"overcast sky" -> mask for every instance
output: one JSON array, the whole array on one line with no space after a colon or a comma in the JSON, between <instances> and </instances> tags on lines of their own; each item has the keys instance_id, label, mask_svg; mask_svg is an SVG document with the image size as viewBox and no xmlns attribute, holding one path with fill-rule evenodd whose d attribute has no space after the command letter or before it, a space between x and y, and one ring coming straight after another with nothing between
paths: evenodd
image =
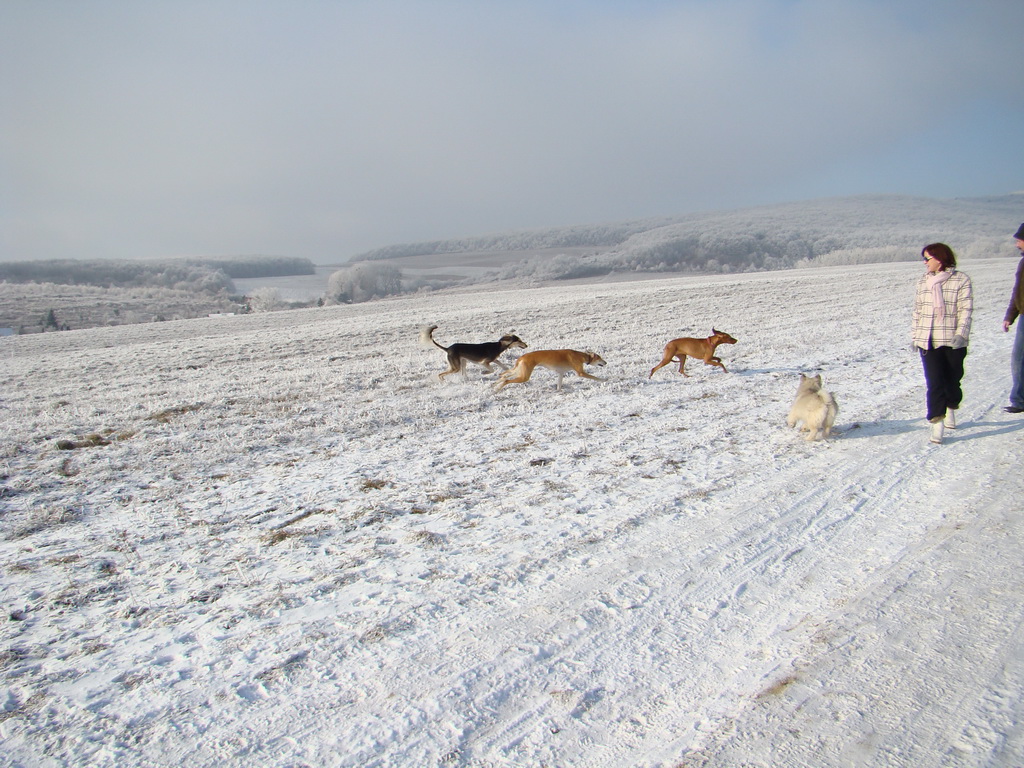
<instances>
[{"instance_id":1,"label":"overcast sky","mask_svg":"<svg viewBox=\"0 0 1024 768\"><path fill-rule=\"evenodd\" d=\"M942 198L1024 191L1024 2L1018 0L335 0L1 0L0 19L0 259L274 254L332 264L369 249L398 243L631 219L863 193L898 193Z\"/></svg>"}]
</instances>

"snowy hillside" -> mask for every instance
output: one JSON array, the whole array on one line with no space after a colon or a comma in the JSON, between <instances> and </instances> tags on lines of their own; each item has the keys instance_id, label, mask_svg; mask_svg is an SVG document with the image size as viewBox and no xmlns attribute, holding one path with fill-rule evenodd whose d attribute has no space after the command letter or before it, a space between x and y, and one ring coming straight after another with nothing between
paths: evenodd
<instances>
[{"instance_id":1,"label":"snowy hillside","mask_svg":"<svg viewBox=\"0 0 1024 768\"><path fill-rule=\"evenodd\" d=\"M910 305L919 262L515 290L436 293L358 305L2 338L1 510L0 766L665 766L1007 766L1024 764L1024 636L1021 632L1024 419L1004 414L1011 337L1000 329L1016 259L963 259L975 285L976 308L959 429L940 447L927 442L920 363L909 349ZM480 369L439 384L443 353L417 345L417 329L429 322L440 342L492 340L512 330L533 348L593 349L607 360L602 383L569 377L560 394L549 372L494 394ZM807 443L783 423L801 372L820 372L839 403L838 435L826 442ZM714 325L740 341L719 351L729 373L690 361L686 379L669 366L647 378L667 340L709 334Z\"/></svg>"},{"instance_id":2,"label":"snowy hillside","mask_svg":"<svg viewBox=\"0 0 1024 768\"><path fill-rule=\"evenodd\" d=\"M543 281L582 278L611 273L670 272L730 273L771 269L914 260L924 243L948 240L960 255L975 257L1016 255L1006 224L1020 218L1024 197L1018 194L977 198L940 199L891 195L869 195L819 199L733 210L705 212L600 225L568 227L391 246L357 256L354 261L377 260L401 269L407 280L447 284L461 276L485 282L497 279Z\"/></svg>"}]
</instances>

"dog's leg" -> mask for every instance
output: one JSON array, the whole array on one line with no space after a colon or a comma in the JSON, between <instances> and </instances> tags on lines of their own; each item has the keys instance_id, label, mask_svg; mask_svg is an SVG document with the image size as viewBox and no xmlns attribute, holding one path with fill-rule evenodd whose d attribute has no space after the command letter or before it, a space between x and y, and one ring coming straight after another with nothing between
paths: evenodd
<instances>
[{"instance_id":1,"label":"dog's leg","mask_svg":"<svg viewBox=\"0 0 1024 768\"><path fill-rule=\"evenodd\" d=\"M656 371L672 362L676 356L674 350L669 346L664 349L663 358L655 367L651 369L649 376L650 379Z\"/></svg>"},{"instance_id":2,"label":"dog's leg","mask_svg":"<svg viewBox=\"0 0 1024 768\"><path fill-rule=\"evenodd\" d=\"M727 372L724 365L721 362L721 358L714 355L714 353L718 345L716 344L708 349L707 355L703 358L703 362L707 365L716 366Z\"/></svg>"},{"instance_id":3,"label":"dog's leg","mask_svg":"<svg viewBox=\"0 0 1024 768\"><path fill-rule=\"evenodd\" d=\"M557 374L557 384L556 391L562 391L562 387L564 372L560 370L556 372Z\"/></svg>"},{"instance_id":4,"label":"dog's leg","mask_svg":"<svg viewBox=\"0 0 1024 768\"><path fill-rule=\"evenodd\" d=\"M498 392L510 383L513 383L513 378L515 374L515 369L511 370L508 370L500 374L497 382L494 386L494 391Z\"/></svg>"},{"instance_id":5,"label":"dog's leg","mask_svg":"<svg viewBox=\"0 0 1024 768\"><path fill-rule=\"evenodd\" d=\"M689 378L689 375L685 373L684 367L686 362L687 356L683 354L679 354L679 367L678 372L683 375Z\"/></svg>"},{"instance_id":6,"label":"dog's leg","mask_svg":"<svg viewBox=\"0 0 1024 768\"><path fill-rule=\"evenodd\" d=\"M447 357L449 366L448 370L438 374L438 378L443 381L444 377L453 373L464 372L461 358L459 356L452 354L449 350Z\"/></svg>"},{"instance_id":7,"label":"dog's leg","mask_svg":"<svg viewBox=\"0 0 1024 768\"><path fill-rule=\"evenodd\" d=\"M499 382L495 386L495 392L499 391L507 385L514 383L526 383L530 378L532 371L527 371L522 369L518 366L502 373L499 378Z\"/></svg>"}]
</instances>

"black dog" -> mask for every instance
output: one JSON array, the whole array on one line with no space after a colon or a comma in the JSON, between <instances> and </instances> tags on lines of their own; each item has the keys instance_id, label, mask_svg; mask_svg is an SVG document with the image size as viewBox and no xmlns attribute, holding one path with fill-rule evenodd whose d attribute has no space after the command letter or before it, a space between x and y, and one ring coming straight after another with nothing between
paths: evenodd
<instances>
[{"instance_id":1,"label":"black dog","mask_svg":"<svg viewBox=\"0 0 1024 768\"><path fill-rule=\"evenodd\" d=\"M492 364L497 364L503 371L509 368L498 360L499 356L509 348L527 348L527 344L517 336L511 334L503 336L499 341L475 344L469 343L455 343L448 347L443 346L434 340L432 334L437 325L422 328L420 336L421 343L427 346L431 343L446 352L449 366L448 370L438 374L439 380L449 374L462 371L465 375L464 366L465 362L471 362L481 365L489 372L493 372Z\"/></svg>"}]
</instances>

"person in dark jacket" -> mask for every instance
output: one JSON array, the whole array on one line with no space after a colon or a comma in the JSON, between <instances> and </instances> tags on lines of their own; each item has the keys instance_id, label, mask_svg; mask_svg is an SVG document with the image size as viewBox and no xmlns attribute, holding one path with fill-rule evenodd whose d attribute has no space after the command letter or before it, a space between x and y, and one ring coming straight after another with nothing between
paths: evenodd
<instances>
[{"instance_id":1,"label":"person in dark jacket","mask_svg":"<svg viewBox=\"0 0 1024 768\"><path fill-rule=\"evenodd\" d=\"M1015 337L1011 355L1012 385L1009 398L1011 404L1004 409L1007 413L1024 413L1024 320L1017 324ZM1014 322L1024 311L1024 224L1021 224L1014 236L1018 250L1022 252L1022 258L1017 267L1014 286L1010 302L1003 320L1003 330L1007 333Z\"/></svg>"}]
</instances>

